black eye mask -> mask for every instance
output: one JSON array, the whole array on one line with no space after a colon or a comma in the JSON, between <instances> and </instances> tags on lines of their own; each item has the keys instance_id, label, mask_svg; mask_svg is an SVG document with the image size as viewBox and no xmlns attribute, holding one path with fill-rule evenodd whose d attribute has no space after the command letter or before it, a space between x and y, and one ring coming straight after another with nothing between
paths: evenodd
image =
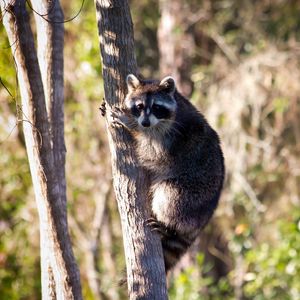
<instances>
[{"instance_id":1,"label":"black eye mask","mask_svg":"<svg viewBox=\"0 0 300 300\"><path fill-rule=\"evenodd\" d=\"M140 116L140 110L136 107L138 106L134 105L131 107L131 112L133 116L138 117Z\"/></svg>"},{"instance_id":2,"label":"black eye mask","mask_svg":"<svg viewBox=\"0 0 300 300\"><path fill-rule=\"evenodd\" d=\"M154 116L158 119L166 119L170 118L171 114L170 110L161 105L153 104L152 109L151 109Z\"/></svg>"}]
</instances>

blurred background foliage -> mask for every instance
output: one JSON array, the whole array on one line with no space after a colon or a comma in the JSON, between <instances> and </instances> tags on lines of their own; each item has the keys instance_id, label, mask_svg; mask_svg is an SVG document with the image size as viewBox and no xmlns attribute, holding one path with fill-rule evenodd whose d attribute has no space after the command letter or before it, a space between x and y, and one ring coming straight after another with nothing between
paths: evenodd
<instances>
[{"instance_id":1,"label":"blurred background foliage","mask_svg":"<svg viewBox=\"0 0 300 300\"><path fill-rule=\"evenodd\" d=\"M130 0L135 32L137 58L141 73L146 77L160 77L171 74L177 79L179 89L194 102L220 134L226 159L227 177L220 205L214 217L197 242L169 278L170 300L235 299L300 300L300 211L299 207L300 183L300 4L299 0L241 0L160 0ZM103 89L94 4L88 0L77 18L65 24L65 136L67 148L67 166L69 223L76 255L80 266L84 299L126 299L126 291L117 285L124 266L121 229L116 204L111 186L112 181L104 121L98 110L103 97ZM40 278L38 221L22 132L22 114L14 64L2 24L0 30L0 76L7 89L0 87L0 196L0 299L40 299ZM82 0L70 1L62 0L66 20L77 13Z\"/></svg>"}]
</instances>

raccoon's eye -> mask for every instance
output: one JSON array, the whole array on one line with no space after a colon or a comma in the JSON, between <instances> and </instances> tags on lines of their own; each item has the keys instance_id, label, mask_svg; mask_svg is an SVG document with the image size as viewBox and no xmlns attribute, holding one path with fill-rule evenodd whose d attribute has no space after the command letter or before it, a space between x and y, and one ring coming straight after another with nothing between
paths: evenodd
<instances>
[{"instance_id":1,"label":"raccoon's eye","mask_svg":"<svg viewBox=\"0 0 300 300\"><path fill-rule=\"evenodd\" d=\"M141 103L140 103L136 105L137 109L142 110L144 107L145 106Z\"/></svg>"}]
</instances>

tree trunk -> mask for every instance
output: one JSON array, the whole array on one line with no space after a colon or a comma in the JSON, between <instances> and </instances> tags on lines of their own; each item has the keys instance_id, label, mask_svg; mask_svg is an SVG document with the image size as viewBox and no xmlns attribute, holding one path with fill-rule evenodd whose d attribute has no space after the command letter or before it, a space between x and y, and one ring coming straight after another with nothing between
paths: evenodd
<instances>
[{"instance_id":1,"label":"tree trunk","mask_svg":"<svg viewBox=\"0 0 300 300\"><path fill-rule=\"evenodd\" d=\"M66 151L64 137L64 76L63 78L64 66L63 52L64 48L64 28L63 23L64 17L59 1L35 0L30 1L35 12L34 15L37 29L38 59L44 90L47 111L50 122L51 136L55 163L58 173L60 188L60 194L66 205L66 191L65 168L65 155Z\"/></svg>"},{"instance_id":2,"label":"tree trunk","mask_svg":"<svg viewBox=\"0 0 300 300\"><path fill-rule=\"evenodd\" d=\"M137 66L134 54L133 28L127 0L95 0L97 15L102 61L105 95L107 106L107 116L108 132L112 163L114 187L121 219L127 270L129 299L143 299L160 300L167 299L166 284L161 244L158 236L152 233L144 223L148 216L146 208L147 193L149 189L149 182L145 173L138 166L133 147L132 138L124 128L112 128L109 112L111 106L121 104L126 94L125 78L130 73L137 74Z\"/></svg>"},{"instance_id":3,"label":"tree trunk","mask_svg":"<svg viewBox=\"0 0 300 300\"><path fill-rule=\"evenodd\" d=\"M160 0L159 5L161 16L159 24L157 36L160 55L160 62L159 64L162 77L170 75L173 76L179 89L184 95L189 96L192 94L193 88L193 83L191 79L192 61L195 49L195 45L192 31L190 29L190 24L192 21L189 5L186 1L180 0Z\"/></svg>"},{"instance_id":4,"label":"tree trunk","mask_svg":"<svg viewBox=\"0 0 300 300\"><path fill-rule=\"evenodd\" d=\"M42 299L82 299L79 272L73 254L67 225L64 168L64 161L65 153L63 137L63 98L62 79L63 69L62 54L56 51L62 52L63 30L55 28L52 23L47 24L58 34L54 38L37 26L37 31L42 30L47 44L44 49L46 56L37 58L32 31L30 27L29 18L25 5L26 0L16 0L12 1L1 1L1 6L3 22L6 29L16 64L22 102L23 128L31 174L33 182L40 223L41 262L42 274ZM51 10L52 14L57 16L55 20L64 21L58 1L53 7L49 7L46 0L42 2L46 11ZM43 11L39 14L52 18ZM46 73L42 80L41 71ZM41 44L39 39L39 47L43 47ZM45 97L48 101L46 106Z\"/></svg>"}]
</instances>

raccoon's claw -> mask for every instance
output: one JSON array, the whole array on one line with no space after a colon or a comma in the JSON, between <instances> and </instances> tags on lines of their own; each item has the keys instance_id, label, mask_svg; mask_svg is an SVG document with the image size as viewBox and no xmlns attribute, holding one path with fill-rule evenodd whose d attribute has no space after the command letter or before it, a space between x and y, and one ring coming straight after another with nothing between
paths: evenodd
<instances>
[{"instance_id":1,"label":"raccoon's claw","mask_svg":"<svg viewBox=\"0 0 300 300\"><path fill-rule=\"evenodd\" d=\"M123 125L121 121L114 119L113 119L111 123L112 127L122 127Z\"/></svg>"},{"instance_id":2,"label":"raccoon's claw","mask_svg":"<svg viewBox=\"0 0 300 300\"><path fill-rule=\"evenodd\" d=\"M149 226L151 231L160 234L162 236L169 236L170 234L169 229L161 222L154 218L150 218L146 220L146 224Z\"/></svg>"},{"instance_id":3,"label":"raccoon's claw","mask_svg":"<svg viewBox=\"0 0 300 300\"><path fill-rule=\"evenodd\" d=\"M103 101L100 107L99 108L100 111L102 116L104 117L106 114L106 102L104 98L103 97Z\"/></svg>"}]
</instances>

